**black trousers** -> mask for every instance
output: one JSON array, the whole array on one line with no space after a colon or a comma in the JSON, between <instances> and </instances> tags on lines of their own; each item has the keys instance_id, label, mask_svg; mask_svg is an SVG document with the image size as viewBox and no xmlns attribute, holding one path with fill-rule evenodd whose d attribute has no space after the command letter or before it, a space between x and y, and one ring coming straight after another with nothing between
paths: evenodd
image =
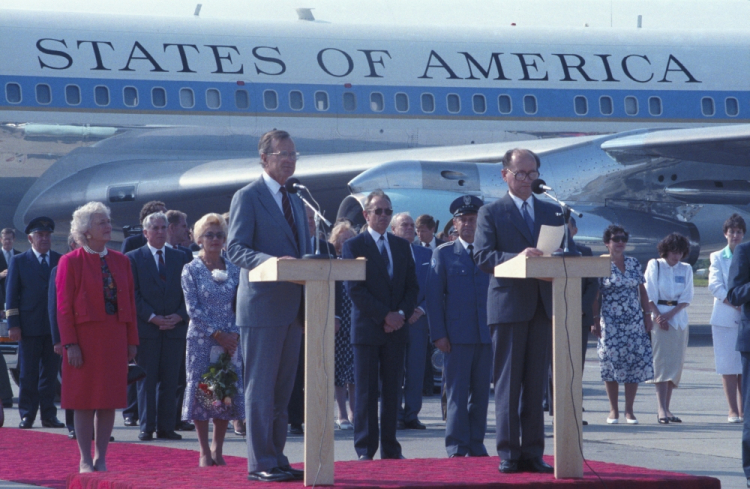
<instances>
[{"instance_id":1,"label":"black trousers","mask_svg":"<svg viewBox=\"0 0 750 489\"><path fill-rule=\"evenodd\" d=\"M57 409L54 403L55 391L60 358L54 351L51 334L43 336L24 336L19 343L20 386L18 407L20 418L29 417L34 420L39 409L42 420L46 420L56 417Z\"/></svg>"}]
</instances>

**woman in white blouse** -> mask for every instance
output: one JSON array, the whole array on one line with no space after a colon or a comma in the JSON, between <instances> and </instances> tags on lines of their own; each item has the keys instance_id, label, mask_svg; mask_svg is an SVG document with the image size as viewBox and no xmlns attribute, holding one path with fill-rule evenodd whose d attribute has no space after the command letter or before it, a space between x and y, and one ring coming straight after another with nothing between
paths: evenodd
<instances>
[{"instance_id":1,"label":"woman in white blouse","mask_svg":"<svg viewBox=\"0 0 750 489\"><path fill-rule=\"evenodd\" d=\"M745 221L740 215L735 213L727 219L723 226L723 231L728 245L723 249L710 254L709 282L708 287L714 297L713 311L710 322L712 330L716 372L722 375L722 381L729 408L728 423L739 423L743 422L743 417L740 375L742 371L741 356L739 352L735 350L741 313L740 308L732 306L727 299L727 284L729 271L735 247L742 242L746 229Z\"/></svg>"},{"instance_id":2,"label":"woman in white blouse","mask_svg":"<svg viewBox=\"0 0 750 489\"><path fill-rule=\"evenodd\" d=\"M687 238L677 233L672 233L663 239L657 246L660 258L649 261L645 275L647 291L653 313L656 327L652 330L652 340L654 371L654 380L649 382L655 383L658 406L658 420L659 424L680 423L681 419L673 415L669 408L673 389L679 385L688 343L688 317L686 309L693 298L693 275L691 266L681 262L689 253L690 247Z\"/></svg>"}]
</instances>

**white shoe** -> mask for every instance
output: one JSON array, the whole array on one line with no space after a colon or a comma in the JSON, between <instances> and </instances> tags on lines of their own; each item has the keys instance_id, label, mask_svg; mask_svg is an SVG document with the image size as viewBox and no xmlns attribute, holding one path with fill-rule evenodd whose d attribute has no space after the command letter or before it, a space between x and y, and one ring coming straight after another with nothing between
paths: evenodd
<instances>
[{"instance_id":1,"label":"white shoe","mask_svg":"<svg viewBox=\"0 0 750 489\"><path fill-rule=\"evenodd\" d=\"M743 422L743 418L741 417L730 416L729 418L728 416L728 423L741 423Z\"/></svg>"},{"instance_id":2,"label":"white shoe","mask_svg":"<svg viewBox=\"0 0 750 489\"><path fill-rule=\"evenodd\" d=\"M619 418L609 418L609 416L606 420L607 424L618 424L619 422Z\"/></svg>"},{"instance_id":3,"label":"white shoe","mask_svg":"<svg viewBox=\"0 0 750 489\"><path fill-rule=\"evenodd\" d=\"M337 424L339 429L342 430L353 430L353 424L348 420L343 420L345 421L337 422Z\"/></svg>"},{"instance_id":4,"label":"white shoe","mask_svg":"<svg viewBox=\"0 0 750 489\"><path fill-rule=\"evenodd\" d=\"M632 425L638 424L638 420L636 419L630 419L626 418L627 425L628 424L634 424Z\"/></svg>"}]
</instances>

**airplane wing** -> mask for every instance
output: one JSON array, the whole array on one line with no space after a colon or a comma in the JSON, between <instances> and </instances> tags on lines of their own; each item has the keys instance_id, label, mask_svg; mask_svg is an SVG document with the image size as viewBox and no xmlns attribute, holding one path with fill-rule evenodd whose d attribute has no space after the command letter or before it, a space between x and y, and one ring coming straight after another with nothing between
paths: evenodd
<instances>
[{"instance_id":1,"label":"airplane wing","mask_svg":"<svg viewBox=\"0 0 750 489\"><path fill-rule=\"evenodd\" d=\"M724 126L713 126L697 128L650 131L638 131L637 133L611 139L603 143L601 147L608 155L623 165L639 163L649 159L661 158L723 165L748 166L750 159L750 123Z\"/></svg>"}]
</instances>

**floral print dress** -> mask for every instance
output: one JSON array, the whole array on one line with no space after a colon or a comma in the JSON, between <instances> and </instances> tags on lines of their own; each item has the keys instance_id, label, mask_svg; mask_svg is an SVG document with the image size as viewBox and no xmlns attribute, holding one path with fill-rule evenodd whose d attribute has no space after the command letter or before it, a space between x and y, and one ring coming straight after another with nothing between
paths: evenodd
<instances>
[{"instance_id":1,"label":"floral print dress","mask_svg":"<svg viewBox=\"0 0 750 489\"><path fill-rule=\"evenodd\" d=\"M639 294L639 285L644 283L642 268L639 262L633 257L625 257L625 271L623 272L612 262L610 277L599 279L601 299L601 335L597 347L601 371L602 381L614 381L620 383L637 383L652 379L654 375L651 342L645 328Z\"/></svg>"},{"instance_id":2,"label":"floral print dress","mask_svg":"<svg viewBox=\"0 0 750 489\"><path fill-rule=\"evenodd\" d=\"M182 412L182 420L201 420L218 419L233 420L244 419L244 406L243 367L241 353L239 347L231 361L238 378L236 383L237 393L229 406L216 401L200 387L202 376L209 368L212 348L220 346L210 335L216 331L228 333L239 333L232 305L238 285L240 269L225 259L226 274L212 274L205 265L202 259L197 258L183 267L182 278L182 286L188 313L190 320L187 333L186 366L187 381Z\"/></svg>"}]
</instances>

